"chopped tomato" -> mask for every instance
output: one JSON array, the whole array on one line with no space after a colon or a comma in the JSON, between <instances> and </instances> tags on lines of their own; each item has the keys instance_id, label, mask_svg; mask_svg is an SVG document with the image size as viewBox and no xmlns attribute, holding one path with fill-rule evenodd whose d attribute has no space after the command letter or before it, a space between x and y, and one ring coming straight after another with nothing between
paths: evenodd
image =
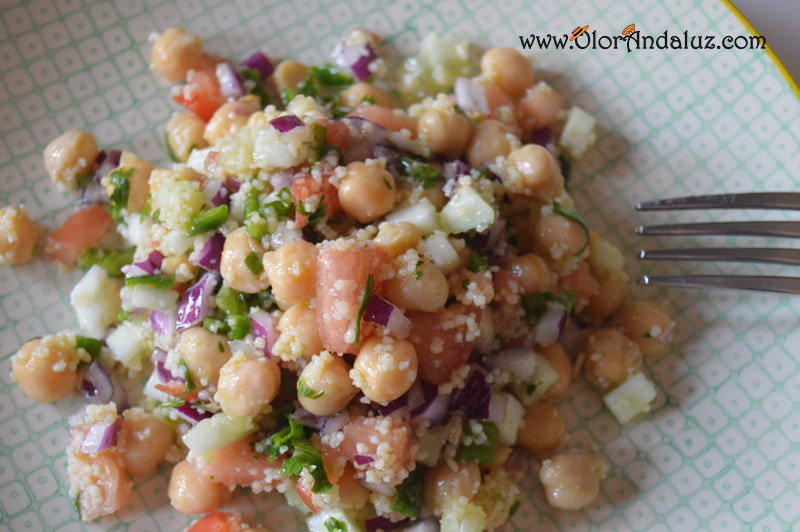
<instances>
[{"instance_id":1,"label":"chopped tomato","mask_svg":"<svg viewBox=\"0 0 800 532\"><path fill-rule=\"evenodd\" d=\"M221 483L227 487L240 486L251 486L257 483L264 484L270 484L275 482L276 470L282 466L283 460L279 458L273 462L268 461L266 455L256 455L250 446L257 438L253 435L216 451L213 458L207 463L199 464L197 458L191 462L199 479Z\"/></svg>"},{"instance_id":2,"label":"chopped tomato","mask_svg":"<svg viewBox=\"0 0 800 532\"><path fill-rule=\"evenodd\" d=\"M325 206L325 216L331 217L341 212L341 208L338 199L338 191L329 181L332 174L331 169L325 168L321 170L322 174L322 180L315 179L310 173L303 171L299 171L293 176L292 191L298 201L304 201L313 196L319 194L323 195L322 202ZM296 213L295 227L301 229L307 225L307 216L300 214L299 208Z\"/></svg>"},{"instance_id":3,"label":"chopped tomato","mask_svg":"<svg viewBox=\"0 0 800 532\"><path fill-rule=\"evenodd\" d=\"M317 306L317 321L319 329L320 339L325 349L338 353L346 353L357 354L358 350L353 342L346 341L345 336L357 317L363 298L363 294L370 272L373 276L375 292L380 295L384 284L378 280L383 267L388 261L388 254L385 248L362 248L355 244L352 248L344 249L332 248L320 251L317 262L317 284L316 288ZM364 342L373 328L369 323L362 322L360 332L360 341Z\"/></svg>"},{"instance_id":4,"label":"chopped tomato","mask_svg":"<svg viewBox=\"0 0 800 532\"><path fill-rule=\"evenodd\" d=\"M372 121L384 127L391 132L397 132L403 129L409 130L412 134L412 138L416 137L416 132L417 128L415 120L404 113L396 113L391 109L379 105L369 104L358 104L348 116L357 117Z\"/></svg>"},{"instance_id":5,"label":"chopped tomato","mask_svg":"<svg viewBox=\"0 0 800 532\"><path fill-rule=\"evenodd\" d=\"M466 364L471 353L474 341L467 339L467 324L445 329L445 324L450 323L458 319L463 315L473 319L476 328L480 322L481 316L480 308L455 304L449 307L433 313L417 312L408 312L407 317L412 321L412 328L408 339L415 347L418 359L418 369L420 377L427 382L436 385L446 382L454 370Z\"/></svg>"},{"instance_id":6,"label":"chopped tomato","mask_svg":"<svg viewBox=\"0 0 800 532\"><path fill-rule=\"evenodd\" d=\"M210 120L216 110L223 105L226 101L221 92L219 83L212 69L191 72L187 79L187 84L180 91L173 95L173 100L206 122Z\"/></svg>"},{"instance_id":7,"label":"chopped tomato","mask_svg":"<svg viewBox=\"0 0 800 532\"><path fill-rule=\"evenodd\" d=\"M103 206L99 204L95 204L87 208L78 211L71 216L48 237L48 250L57 260L66 265L73 265L84 251L96 244L112 224L113 220Z\"/></svg>"},{"instance_id":8,"label":"chopped tomato","mask_svg":"<svg viewBox=\"0 0 800 532\"><path fill-rule=\"evenodd\" d=\"M154 385L155 388L174 397L180 397L186 389L186 385L187 384L173 381L166 383L159 383ZM198 390L193 390L187 394L184 398L187 402L194 400L198 394Z\"/></svg>"},{"instance_id":9,"label":"chopped tomato","mask_svg":"<svg viewBox=\"0 0 800 532\"><path fill-rule=\"evenodd\" d=\"M313 502L314 495L311 489L313 482L307 482L302 479L296 484L296 491L303 501L314 514L316 514L321 510L321 506L317 505Z\"/></svg>"},{"instance_id":10,"label":"chopped tomato","mask_svg":"<svg viewBox=\"0 0 800 532\"><path fill-rule=\"evenodd\" d=\"M240 514L221 512L213 512L206 515L184 532L238 532L242 530L241 523L241 518Z\"/></svg>"},{"instance_id":11,"label":"chopped tomato","mask_svg":"<svg viewBox=\"0 0 800 532\"><path fill-rule=\"evenodd\" d=\"M396 416L385 417L381 416L367 418L362 415L351 420L343 428L344 438L337 449L352 462L356 461L354 456L359 455L376 457L380 446L385 443L392 449L395 461L403 467L408 468L414 460L414 456L410 454L412 431L408 423ZM389 428L383 425L385 420L389 421ZM357 469L363 469L363 466L356 466Z\"/></svg>"},{"instance_id":12,"label":"chopped tomato","mask_svg":"<svg viewBox=\"0 0 800 532\"><path fill-rule=\"evenodd\" d=\"M337 146L342 152L347 151L350 134L349 127L341 121L335 120L329 120L322 123L326 129L326 137L325 141L328 145Z\"/></svg>"}]
</instances>

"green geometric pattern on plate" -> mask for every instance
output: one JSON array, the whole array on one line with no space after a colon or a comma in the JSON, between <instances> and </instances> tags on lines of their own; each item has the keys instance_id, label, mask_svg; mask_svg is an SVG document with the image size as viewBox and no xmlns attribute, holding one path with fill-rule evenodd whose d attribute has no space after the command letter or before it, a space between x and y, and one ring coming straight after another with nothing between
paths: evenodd
<instances>
[{"instance_id":1,"label":"green geometric pattern on plate","mask_svg":"<svg viewBox=\"0 0 800 532\"><path fill-rule=\"evenodd\" d=\"M632 22L643 34L657 35L668 29L673 34L746 35L741 23L718 1L709 1L506 0L490 3L468 0L337 1L165 0L0 0L0 205L25 203L33 220L54 228L72 212L76 200L55 190L44 173L41 153L47 142L66 129L81 128L94 132L103 147L128 148L155 162L167 162L162 143L163 125L175 107L168 99L167 85L148 72L149 33L180 25L204 37L209 51L238 60L259 46L274 58L291 57L307 63L323 63L343 30L358 24L390 38L383 51L390 62L416 51L420 36L432 31L464 35L483 44L519 46L517 35L544 32L562 34L587 24L599 34L616 35ZM799 528L800 430L800 333L793 332L800 316L800 299L772 295L635 289L632 296L664 299L678 322L673 350L648 365L660 392L652 413L635 426L620 428L591 388L579 383L561 408L570 433L569 446L599 451L612 467L596 503L580 512L555 512L547 506L531 459L525 501L511 523L516 530L780 531ZM631 277L646 273L791 273L787 267L647 264L645 269L632 258L638 246L755 245L755 238L706 238L640 239L632 231L641 222L747 219L786 219L784 213L698 213L637 215L631 207L639 200L688 194L792 189L800 170L800 105L764 51L739 50L663 51L536 51L540 75L599 120L598 144L572 172L571 192L592 226L623 248ZM59 275L53 267L39 261L15 270L0 266L0 532L58 530L177 531L190 521L167 505L165 470L138 483L126 510L84 528L66 496L65 471L66 423L62 418L75 408L69 398L53 406L32 403L9 381L10 357L25 339L75 325L67 296L80 274ZM302 529L302 522L275 497L239 493L233 501L247 516L280 531ZM793 242L771 240L770 245L796 246Z\"/></svg>"}]
</instances>

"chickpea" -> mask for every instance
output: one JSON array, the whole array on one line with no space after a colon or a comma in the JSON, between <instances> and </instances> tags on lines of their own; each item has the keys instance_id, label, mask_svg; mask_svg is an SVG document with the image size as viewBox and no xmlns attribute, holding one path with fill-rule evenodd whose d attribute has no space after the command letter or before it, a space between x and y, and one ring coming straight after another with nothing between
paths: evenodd
<instances>
[{"instance_id":1,"label":"chickpea","mask_svg":"<svg viewBox=\"0 0 800 532\"><path fill-rule=\"evenodd\" d=\"M574 291L576 296L575 311L576 314L581 314L590 300L599 290L597 282L591 273L590 267L585 260L581 260L576 263L574 268L569 274L560 276L555 286L557 291Z\"/></svg>"},{"instance_id":2,"label":"chickpea","mask_svg":"<svg viewBox=\"0 0 800 532\"><path fill-rule=\"evenodd\" d=\"M481 68L484 74L498 85L505 94L514 98L522 97L527 89L533 85L535 74L531 61L523 56L520 52L513 48L496 48L486 52L481 59Z\"/></svg>"},{"instance_id":3,"label":"chickpea","mask_svg":"<svg viewBox=\"0 0 800 532\"><path fill-rule=\"evenodd\" d=\"M189 70L201 70L213 63L213 58L202 52L201 45L201 39L181 28L169 28L157 38L153 45L151 56L153 70L172 83L185 81Z\"/></svg>"},{"instance_id":4,"label":"chickpea","mask_svg":"<svg viewBox=\"0 0 800 532\"><path fill-rule=\"evenodd\" d=\"M405 310L428 312L434 312L444 307L449 293L449 284L441 270L432 263L426 261L418 267L414 273L405 277L396 276L385 283L386 298L395 305Z\"/></svg>"},{"instance_id":5,"label":"chickpea","mask_svg":"<svg viewBox=\"0 0 800 532\"><path fill-rule=\"evenodd\" d=\"M8 206L0 210L0 264L6 264L10 265L23 264L31 260L33 256L39 234L39 229L30 219L25 208L21 206Z\"/></svg>"},{"instance_id":6,"label":"chickpea","mask_svg":"<svg viewBox=\"0 0 800 532\"><path fill-rule=\"evenodd\" d=\"M397 194L397 188L393 176L387 171L377 166L368 166L362 162L353 162L347 166L347 177L342 181L338 190L338 199L345 213L362 223L368 223L377 219L389 212L393 207Z\"/></svg>"},{"instance_id":7,"label":"chickpea","mask_svg":"<svg viewBox=\"0 0 800 532\"><path fill-rule=\"evenodd\" d=\"M186 162L194 149L203 149L207 147L208 143L204 137L204 133L206 126L205 122L193 114L187 113L176 113L171 117L166 126L167 141L172 151L177 159L182 162Z\"/></svg>"},{"instance_id":8,"label":"chickpea","mask_svg":"<svg viewBox=\"0 0 800 532\"><path fill-rule=\"evenodd\" d=\"M418 228L414 225L408 222L397 222L392 224L381 224L379 231L374 240L377 245L386 248L389 252L389 257L392 259L404 253L409 249L414 248L421 242L421 234Z\"/></svg>"},{"instance_id":9,"label":"chickpea","mask_svg":"<svg viewBox=\"0 0 800 532\"><path fill-rule=\"evenodd\" d=\"M209 121L205 126L203 138L209 145L213 145L218 139L235 135L246 125L251 115L261 110L259 101L257 97L249 96L237 101L233 101L225 103L218 109L214 113Z\"/></svg>"},{"instance_id":10,"label":"chickpea","mask_svg":"<svg viewBox=\"0 0 800 532\"><path fill-rule=\"evenodd\" d=\"M395 106L393 99L389 93L371 83L357 83L344 90L340 95L340 105L345 108L352 109L363 102L365 98L375 98L376 104L386 108L394 108Z\"/></svg>"},{"instance_id":11,"label":"chickpea","mask_svg":"<svg viewBox=\"0 0 800 532\"><path fill-rule=\"evenodd\" d=\"M514 165L519 174L519 178L504 178L504 183L510 192L521 194L548 202L564 188L564 180L557 162L546 148L538 145L528 144L508 154L507 160Z\"/></svg>"},{"instance_id":12,"label":"chickpea","mask_svg":"<svg viewBox=\"0 0 800 532\"><path fill-rule=\"evenodd\" d=\"M565 98L556 92L545 82L540 82L533 87L528 89L517 104L516 113L519 121L524 131L531 131L551 126L559 117L565 106Z\"/></svg>"},{"instance_id":13,"label":"chickpea","mask_svg":"<svg viewBox=\"0 0 800 532\"><path fill-rule=\"evenodd\" d=\"M123 422L119 438L125 442L122 454L126 470L134 475L147 475L156 469L160 463L164 461L167 453L173 442L172 431L160 418L139 408L132 408L124 412Z\"/></svg>"},{"instance_id":14,"label":"chickpea","mask_svg":"<svg viewBox=\"0 0 800 532\"><path fill-rule=\"evenodd\" d=\"M192 264L189 260L188 255L173 255L164 258L162 262L161 273L173 277L178 282L187 282L193 280L199 271L199 266Z\"/></svg>"},{"instance_id":15,"label":"chickpea","mask_svg":"<svg viewBox=\"0 0 800 532\"><path fill-rule=\"evenodd\" d=\"M39 402L53 402L70 394L75 387L77 380L77 358L73 350L65 345L55 337L46 337L42 340L32 340L26 343L12 358L12 376L14 380L28 397Z\"/></svg>"},{"instance_id":16,"label":"chickpea","mask_svg":"<svg viewBox=\"0 0 800 532\"><path fill-rule=\"evenodd\" d=\"M628 291L627 278L623 273L615 272L609 275L600 277L597 281L598 283L598 293L589 298L589 302L582 311L583 315L600 320L603 320L611 316L621 309L626 302L628 297Z\"/></svg>"},{"instance_id":17,"label":"chickpea","mask_svg":"<svg viewBox=\"0 0 800 532\"><path fill-rule=\"evenodd\" d=\"M302 357L309 358L321 352L324 348L321 342L316 314L316 310L311 308L304 304L296 304L287 309L279 320L278 329L282 336L286 335L290 340L292 354L295 359Z\"/></svg>"},{"instance_id":18,"label":"chickpea","mask_svg":"<svg viewBox=\"0 0 800 532\"><path fill-rule=\"evenodd\" d=\"M585 337L582 346L582 352L585 356L584 367L586 378L604 390L609 390L615 388L627 380L629 376L639 372L642 364L642 355L639 346L632 341L616 328L604 328L592 332Z\"/></svg>"},{"instance_id":19,"label":"chickpea","mask_svg":"<svg viewBox=\"0 0 800 532\"><path fill-rule=\"evenodd\" d=\"M339 501L338 506L348 509L360 510L365 507L369 501L371 492L360 483L356 476L356 470L351 462L347 462L344 469L344 473L340 476L336 482L339 488Z\"/></svg>"},{"instance_id":20,"label":"chickpea","mask_svg":"<svg viewBox=\"0 0 800 532\"><path fill-rule=\"evenodd\" d=\"M82 131L72 130L63 134L49 143L44 151L44 164L47 172L53 181L61 190L77 190L80 177L90 173L94 170L95 160L99 152L96 140L93 134Z\"/></svg>"},{"instance_id":21,"label":"chickpea","mask_svg":"<svg viewBox=\"0 0 800 532\"><path fill-rule=\"evenodd\" d=\"M479 467L484 470L491 470L497 468L501 468L508 460L513 450L512 446L502 443L498 443L494 454L494 458L491 464L479 463Z\"/></svg>"},{"instance_id":22,"label":"chickpea","mask_svg":"<svg viewBox=\"0 0 800 532\"><path fill-rule=\"evenodd\" d=\"M264 290L270 286L270 280L265 270L259 275L254 275L244 262L249 253L265 254L265 250L258 241L248 236L245 228L241 227L229 234L224 245L220 263L221 276L230 287L241 292L251 294Z\"/></svg>"},{"instance_id":23,"label":"chickpea","mask_svg":"<svg viewBox=\"0 0 800 532\"><path fill-rule=\"evenodd\" d=\"M565 426L564 419L556 408L545 402L539 401L526 407L522 427L517 434L517 444L537 455L545 455L553 451L563 443L565 435Z\"/></svg>"},{"instance_id":24,"label":"chickpea","mask_svg":"<svg viewBox=\"0 0 800 532\"><path fill-rule=\"evenodd\" d=\"M221 369L215 399L220 405L224 412L232 416L238 416L253 417L265 411L271 402L280 391L281 375L278 365L273 361L265 357L261 357L253 360L229 360Z\"/></svg>"},{"instance_id":25,"label":"chickpea","mask_svg":"<svg viewBox=\"0 0 800 532\"><path fill-rule=\"evenodd\" d=\"M216 385L219 377L219 372L232 355L227 336L212 333L200 327L193 327L182 332L179 347L184 361L192 377L203 385L207 383Z\"/></svg>"},{"instance_id":26,"label":"chickpea","mask_svg":"<svg viewBox=\"0 0 800 532\"><path fill-rule=\"evenodd\" d=\"M418 362L416 351L413 345L409 341L384 337L372 337L361 346L354 365L353 380L361 389L365 396L372 401L385 404L403 395L413 384L417 378Z\"/></svg>"},{"instance_id":27,"label":"chickpea","mask_svg":"<svg viewBox=\"0 0 800 532\"><path fill-rule=\"evenodd\" d=\"M541 217L535 225L533 231L535 244L540 254L558 261L569 259L581 252L585 251L588 242L586 232L580 224L566 217L554 214Z\"/></svg>"},{"instance_id":28,"label":"chickpea","mask_svg":"<svg viewBox=\"0 0 800 532\"><path fill-rule=\"evenodd\" d=\"M546 400L561 400L567 397L573 376L574 368L572 361L566 351L561 344L555 343L541 350L541 354L559 374L559 380L552 386L547 391L542 398Z\"/></svg>"},{"instance_id":29,"label":"chickpea","mask_svg":"<svg viewBox=\"0 0 800 532\"><path fill-rule=\"evenodd\" d=\"M519 278L519 285L523 296L538 294L542 292L551 291L555 281L555 275L545 261L540 256L533 254L526 254L513 259L506 264L506 269Z\"/></svg>"},{"instance_id":30,"label":"chickpea","mask_svg":"<svg viewBox=\"0 0 800 532\"><path fill-rule=\"evenodd\" d=\"M313 356L310 363L304 368L299 377L308 388L312 390L316 398L298 394L298 400L303 407L314 415L323 416L335 414L343 410L358 392L358 388L353 383L350 376L351 366L341 357L324 350L321 354Z\"/></svg>"},{"instance_id":31,"label":"chickpea","mask_svg":"<svg viewBox=\"0 0 800 532\"><path fill-rule=\"evenodd\" d=\"M419 137L427 142L432 153L444 155L449 158L459 157L469 142L471 131L471 123L466 116L453 110L447 111L436 109L429 109L419 119L417 127Z\"/></svg>"},{"instance_id":32,"label":"chickpea","mask_svg":"<svg viewBox=\"0 0 800 532\"><path fill-rule=\"evenodd\" d=\"M138 158L135 154L128 152L124 152L121 158L119 168L122 172L132 171L128 181L129 183L129 191L127 208L131 212L141 212L145 207L150 192L149 179L152 172L155 168L152 164L145 160ZM106 191L110 197L113 192L113 185L109 182L106 186Z\"/></svg>"},{"instance_id":33,"label":"chickpea","mask_svg":"<svg viewBox=\"0 0 800 532\"><path fill-rule=\"evenodd\" d=\"M279 93L286 89L296 90L302 85L310 73L310 69L306 66L293 60L283 60L276 68L272 75Z\"/></svg>"},{"instance_id":34,"label":"chickpea","mask_svg":"<svg viewBox=\"0 0 800 532\"><path fill-rule=\"evenodd\" d=\"M511 151L511 145L507 137L509 130L502 122L495 120L485 120L476 126L472 132L466 150L467 160L470 166L478 168L485 163L491 163L499 156L508 156Z\"/></svg>"},{"instance_id":35,"label":"chickpea","mask_svg":"<svg viewBox=\"0 0 800 532\"><path fill-rule=\"evenodd\" d=\"M554 508L565 510L577 510L589 505L598 495L600 482L605 476L608 470L608 465L583 451L569 450L543 462L538 476L544 487L547 500Z\"/></svg>"},{"instance_id":36,"label":"chickpea","mask_svg":"<svg viewBox=\"0 0 800 532\"><path fill-rule=\"evenodd\" d=\"M475 462L457 461L451 459L426 471L423 489L423 500L428 511L440 515L442 510L448 503L458 501L463 497L468 502L472 501L477 494L481 481L480 467Z\"/></svg>"},{"instance_id":37,"label":"chickpea","mask_svg":"<svg viewBox=\"0 0 800 532\"><path fill-rule=\"evenodd\" d=\"M201 479L197 475L191 463L185 460L176 465L171 473L168 491L168 496L173 507L182 513L191 515L209 512L219 509L229 502L231 498L231 492L222 484Z\"/></svg>"},{"instance_id":38,"label":"chickpea","mask_svg":"<svg viewBox=\"0 0 800 532\"><path fill-rule=\"evenodd\" d=\"M654 357L664 354L669 348L668 343L663 343L655 338L660 335L669 328L672 320L663 308L655 302L647 301L636 301L625 306L614 318L613 324L639 346L644 357Z\"/></svg>"},{"instance_id":39,"label":"chickpea","mask_svg":"<svg viewBox=\"0 0 800 532\"><path fill-rule=\"evenodd\" d=\"M316 246L310 242L300 241L293 241L285 244L276 251L268 253L264 256L264 266L273 288L273 294L277 300L287 304L292 304L308 302L316 295L316 268L318 253Z\"/></svg>"}]
</instances>

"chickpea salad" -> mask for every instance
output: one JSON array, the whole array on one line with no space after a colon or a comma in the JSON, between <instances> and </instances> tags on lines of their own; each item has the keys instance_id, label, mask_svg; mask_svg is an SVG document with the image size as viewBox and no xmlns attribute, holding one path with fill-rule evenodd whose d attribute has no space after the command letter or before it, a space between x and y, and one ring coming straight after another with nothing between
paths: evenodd
<instances>
[{"instance_id":1,"label":"chickpea salad","mask_svg":"<svg viewBox=\"0 0 800 532\"><path fill-rule=\"evenodd\" d=\"M163 466L170 468L168 497L174 509L200 518L188 530L230 532L262 527L224 509L236 490L278 491L305 516L310 532L478 532L502 529L519 506L526 458L536 457L547 500L555 509L576 510L593 502L609 466L588 452L569 448L558 402L568 396L571 382L583 376L603 393L605 405L622 425L648 412L657 394L643 367L643 360L665 353L675 324L658 303L628 301L628 281L619 250L588 227L565 187L569 165L593 146L595 120L538 78L531 61L513 48L490 49L476 60L472 46L456 37L427 36L418 56L407 58L389 84L378 37L361 28L347 32L324 67L271 59L259 50L238 64L203 52L200 39L180 28L151 36L153 72L174 84L172 99L183 108L167 122L163 140L173 164L160 168L130 152L99 147L92 133L71 130L49 143L44 154L46 171L57 185L80 195L80 208L46 238L43 254L64 268L79 267L86 273L70 294L80 328L28 341L12 358L12 378L31 399L47 403L77 393L86 405L69 419L68 471L71 497L83 522L113 514L126 504L133 484ZM20 264L33 260L40 231L20 205L0 209L0 263Z\"/></svg>"}]
</instances>

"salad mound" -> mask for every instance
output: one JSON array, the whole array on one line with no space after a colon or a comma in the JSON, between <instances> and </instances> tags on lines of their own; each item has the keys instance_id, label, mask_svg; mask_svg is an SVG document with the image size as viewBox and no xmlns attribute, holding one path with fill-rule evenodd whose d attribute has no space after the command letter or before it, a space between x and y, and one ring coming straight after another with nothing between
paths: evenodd
<instances>
[{"instance_id":1,"label":"salad mound","mask_svg":"<svg viewBox=\"0 0 800 532\"><path fill-rule=\"evenodd\" d=\"M419 54L401 66L396 89L408 106L396 106L376 36L362 29L350 30L333 52L333 64L311 67L287 59L276 65L260 50L239 64L204 53L200 39L180 28L152 37L152 70L174 84L172 99L185 109L167 122L163 139L172 164L160 168L130 152L100 149L92 133L71 130L50 143L44 153L46 170L58 186L80 194L80 208L47 238L46 254L65 268L77 266L86 272L70 296L81 328L28 341L12 358L12 378L30 398L47 403L78 392L89 404L69 419L68 474L76 510L84 522L114 513L125 505L134 482L166 463L171 467L168 498L177 511L201 517L190 532L248 530L238 514L221 512L236 490L278 491L305 516L311 532L499 530L520 506L520 484L528 455L542 460L538 475L551 506L569 511L593 502L609 466L586 451L566 450L566 426L557 406L580 373L599 389L610 412L623 424L648 412L657 392L643 370L643 359L665 353L675 324L656 302L630 302L620 250L589 228L568 194L566 172L594 143L594 119L539 79L531 61L512 48L489 49L475 65L471 46L456 37L427 37ZM17 265L32 259L39 230L20 206L0 210L0 262Z\"/></svg>"}]
</instances>

